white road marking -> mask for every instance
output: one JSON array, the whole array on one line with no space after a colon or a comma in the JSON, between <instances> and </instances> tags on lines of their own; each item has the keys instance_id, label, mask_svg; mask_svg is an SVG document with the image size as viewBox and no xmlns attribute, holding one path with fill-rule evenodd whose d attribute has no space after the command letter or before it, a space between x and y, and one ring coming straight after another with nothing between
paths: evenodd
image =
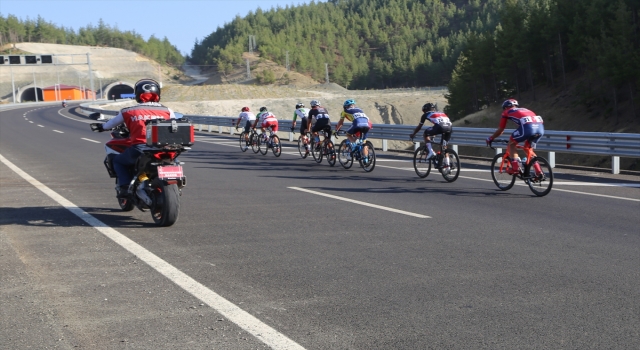
<instances>
[{"instance_id":1,"label":"white road marking","mask_svg":"<svg viewBox=\"0 0 640 350\"><path fill-rule=\"evenodd\" d=\"M33 121L29 121L29 123L35 123Z\"/></svg>"},{"instance_id":2,"label":"white road marking","mask_svg":"<svg viewBox=\"0 0 640 350\"><path fill-rule=\"evenodd\" d=\"M57 130L52 130L55 132L60 133L64 133L64 132Z\"/></svg>"},{"instance_id":3,"label":"white road marking","mask_svg":"<svg viewBox=\"0 0 640 350\"><path fill-rule=\"evenodd\" d=\"M640 183L606 183L586 182L554 182L553 186L557 185L576 186L585 186L606 187L633 187L640 188Z\"/></svg>"},{"instance_id":4,"label":"white road marking","mask_svg":"<svg viewBox=\"0 0 640 350\"><path fill-rule=\"evenodd\" d=\"M294 190L295 190L309 193L330 198L366 206L388 211L419 218L431 218L431 217L424 215L405 211L383 206L373 204L356 200L341 197L323 193L309 190L297 187L287 187Z\"/></svg>"},{"instance_id":5,"label":"white road marking","mask_svg":"<svg viewBox=\"0 0 640 350\"><path fill-rule=\"evenodd\" d=\"M84 140L96 143L102 143L99 141L97 141L85 138L80 138L83 140Z\"/></svg>"},{"instance_id":6,"label":"white road marking","mask_svg":"<svg viewBox=\"0 0 640 350\"><path fill-rule=\"evenodd\" d=\"M42 125L37 125L37 126L41 127L45 127Z\"/></svg>"},{"instance_id":7,"label":"white road marking","mask_svg":"<svg viewBox=\"0 0 640 350\"><path fill-rule=\"evenodd\" d=\"M234 323L273 349L304 349L302 346L277 331L208 288L117 231L94 217L29 175L0 155L0 161L19 175L28 182L84 221L147 264L174 283L205 303Z\"/></svg>"}]
</instances>

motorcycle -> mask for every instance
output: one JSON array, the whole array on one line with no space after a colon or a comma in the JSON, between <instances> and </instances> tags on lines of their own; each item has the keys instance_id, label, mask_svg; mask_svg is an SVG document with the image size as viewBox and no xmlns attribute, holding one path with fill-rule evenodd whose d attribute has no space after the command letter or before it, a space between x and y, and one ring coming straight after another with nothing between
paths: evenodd
<instances>
[{"instance_id":1,"label":"motorcycle","mask_svg":"<svg viewBox=\"0 0 640 350\"><path fill-rule=\"evenodd\" d=\"M190 140L169 143L158 146L157 142L143 150L134 167L134 178L129 185L130 197L117 199L121 209L126 212L137 208L144 212L149 210L155 223L160 226L171 226L177 221L180 207L180 197L187 182L181 165L185 164L176 159L180 154L189 150L194 140L193 126L185 119L180 119L180 128L188 127L187 133ZM123 123L110 131L112 139L105 143L106 156L104 164L110 177L117 178L113 165L113 159L131 145L129 138L129 131ZM169 124L172 129L178 130L178 124L175 119L171 121L151 123L155 125ZM150 123L147 127L147 138L153 138L152 126ZM98 126L101 123L90 123L91 131L99 132ZM119 187L116 180L116 192ZM185 133L183 129L182 136L182 141Z\"/></svg>"}]
</instances>

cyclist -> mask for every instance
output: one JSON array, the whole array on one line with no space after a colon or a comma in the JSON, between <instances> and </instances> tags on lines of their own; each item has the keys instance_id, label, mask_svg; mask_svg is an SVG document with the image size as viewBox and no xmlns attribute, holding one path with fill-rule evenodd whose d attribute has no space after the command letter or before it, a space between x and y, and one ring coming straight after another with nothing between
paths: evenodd
<instances>
[{"instance_id":1,"label":"cyclist","mask_svg":"<svg viewBox=\"0 0 640 350\"><path fill-rule=\"evenodd\" d=\"M328 138L331 134L331 126L330 117L326 108L322 107L317 99L310 102L311 109L308 114L307 128L306 132L312 132L315 141L318 147L320 147L318 131L326 131ZM311 123L313 125L311 128Z\"/></svg>"},{"instance_id":2,"label":"cyclist","mask_svg":"<svg viewBox=\"0 0 640 350\"><path fill-rule=\"evenodd\" d=\"M508 174L515 174L519 172L519 164L521 161L517 153L516 144L529 140L531 147L535 149L536 144L544 134L543 119L531 110L524 108L519 108L518 102L514 99L509 99L504 101L502 106L503 110L500 122L499 127L491 136L486 139L488 145L497 137L499 137L504 132L508 120L512 121L519 126L511 135L508 145L508 152L512 157L512 167L506 170ZM536 174L540 174L541 170L537 163L535 167Z\"/></svg>"},{"instance_id":3,"label":"cyclist","mask_svg":"<svg viewBox=\"0 0 640 350\"><path fill-rule=\"evenodd\" d=\"M249 107L243 107L240 114L235 126L236 130L238 130L240 122L243 120L245 121L244 125L245 139L248 145L249 139L249 132L253 123L254 121L255 123L256 116L251 112Z\"/></svg>"},{"instance_id":4,"label":"cyclist","mask_svg":"<svg viewBox=\"0 0 640 350\"><path fill-rule=\"evenodd\" d=\"M423 135L428 151L427 159L431 159L436 155L432 148L430 135L431 136L442 134L443 142L443 148L446 148L446 143L450 140L452 132L452 125L448 116L444 113L436 110L435 104L431 103L427 103L422 107L423 115L422 115L419 123L414 131L410 136L412 140L422 127L426 120L429 120L434 125L429 127L425 130ZM445 165L448 160L448 158L445 158Z\"/></svg>"},{"instance_id":5,"label":"cyclist","mask_svg":"<svg viewBox=\"0 0 640 350\"><path fill-rule=\"evenodd\" d=\"M261 129L262 133L266 136L265 131L267 128L271 128L272 132L275 133L278 131L278 120L274 114L268 111L267 107L260 107L260 113L256 117L253 127L255 129L259 121L261 124Z\"/></svg>"},{"instance_id":6,"label":"cyclist","mask_svg":"<svg viewBox=\"0 0 640 350\"><path fill-rule=\"evenodd\" d=\"M340 119L336 127L336 133L340 130L344 122L345 118L352 123L351 127L347 130L346 134L353 150L356 146L356 140L362 135L366 136L372 125L369 119L362 109L356 106L356 102L352 99L348 99L343 104L343 110L341 113ZM368 148L365 147L363 156L365 160L368 155Z\"/></svg>"},{"instance_id":7,"label":"cyclist","mask_svg":"<svg viewBox=\"0 0 640 350\"><path fill-rule=\"evenodd\" d=\"M307 116L310 110L306 108L304 104L300 102L296 104L295 109L293 116L291 131L293 132L295 128L296 124L296 118L300 117L301 124L300 128L300 132L302 136L305 147L306 153L309 154L309 145L308 147L309 140L308 140L305 132L308 128L308 120Z\"/></svg>"}]
</instances>

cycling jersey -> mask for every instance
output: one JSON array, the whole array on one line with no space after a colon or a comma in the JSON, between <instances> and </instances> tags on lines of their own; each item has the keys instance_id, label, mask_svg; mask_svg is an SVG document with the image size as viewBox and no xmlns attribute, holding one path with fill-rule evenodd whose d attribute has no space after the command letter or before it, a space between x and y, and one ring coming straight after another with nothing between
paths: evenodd
<instances>
[{"instance_id":1,"label":"cycling jersey","mask_svg":"<svg viewBox=\"0 0 640 350\"><path fill-rule=\"evenodd\" d=\"M542 124L543 122L542 118L531 111L525 108L512 108L503 111L502 116L499 127L503 129L506 128L507 121L510 120L517 124L518 126L531 123L538 123Z\"/></svg>"},{"instance_id":2,"label":"cycling jersey","mask_svg":"<svg viewBox=\"0 0 640 350\"><path fill-rule=\"evenodd\" d=\"M347 120L352 122L354 126L361 127L371 127L371 123L370 123L369 119L362 109L355 107L357 108L350 108L346 110L341 112L341 120L347 119Z\"/></svg>"},{"instance_id":3,"label":"cycling jersey","mask_svg":"<svg viewBox=\"0 0 640 350\"><path fill-rule=\"evenodd\" d=\"M308 112L309 114L309 109L305 108L299 108L294 111L293 118L293 122L296 122L297 118L299 117L301 120L307 118Z\"/></svg>"},{"instance_id":4,"label":"cycling jersey","mask_svg":"<svg viewBox=\"0 0 640 350\"><path fill-rule=\"evenodd\" d=\"M242 112L239 114L239 118L240 120L249 121L255 121L256 117L253 113L249 112Z\"/></svg>"},{"instance_id":5,"label":"cycling jersey","mask_svg":"<svg viewBox=\"0 0 640 350\"><path fill-rule=\"evenodd\" d=\"M428 120L435 125L439 125L444 126L451 125L451 122L449 118L445 113L437 111L431 111L423 114L422 116L419 125L423 125L426 120Z\"/></svg>"},{"instance_id":6,"label":"cycling jersey","mask_svg":"<svg viewBox=\"0 0 640 350\"><path fill-rule=\"evenodd\" d=\"M272 113L267 111L267 112L260 113L257 117L257 118L261 123L261 127L265 129L269 127L271 127L273 132L277 132L278 130L278 121L276 117Z\"/></svg>"},{"instance_id":7,"label":"cycling jersey","mask_svg":"<svg viewBox=\"0 0 640 350\"><path fill-rule=\"evenodd\" d=\"M317 108L313 108L309 111L308 116L309 119L314 119L318 121L326 119L326 120L330 120L330 117L327 110L323 107L318 106Z\"/></svg>"}]
</instances>

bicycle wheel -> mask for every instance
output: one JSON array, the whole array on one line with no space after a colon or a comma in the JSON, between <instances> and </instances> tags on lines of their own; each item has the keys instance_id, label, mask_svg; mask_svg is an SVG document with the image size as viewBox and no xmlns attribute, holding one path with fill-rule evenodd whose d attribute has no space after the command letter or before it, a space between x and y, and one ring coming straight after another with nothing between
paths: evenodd
<instances>
[{"instance_id":1,"label":"bicycle wheel","mask_svg":"<svg viewBox=\"0 0 640 350\"><path fill-rule=\"evenodd\" d=\"M277 135L274 135L272 139L272 151L275 156L278 157L280 156L282 152L280 139L279 138Z\"/></svg>"},{"instance_id":2,"label":"bicycle wheel","mask_svg":"<svg viewBox=\"0 0 640 350\"><path fill-rule=\"evenodd\" d=\"M343 168L348 169L352 167L353 163L353 157L351 153L350 144L347 144L347 140L343 140L340 144L339 147L337 157L338 155L338 160L343 167Z\"/></svg>"},{"instance_id":3,"label":"bicycle wheel","mask_svg":"<svg viewBox=\"0 0 640 350\"><path fill-rule=\"evenodd\" d=\"M427 160L428 153L425 147L420 147L414 151L413 165L416 173L420 178L425 178L429 175L431 168L431 161Z\"/></svg>"},{"instance_id":4,"label":"bicycle wheel","mask_svg":"<svg viewBox=\"0 0 640 350\"><path fill-rule=\"evenodd\" d=\"M248 149L248 145L246 139L245 141L245 137L247 134L246 132L242 132L240 135L239 139L240 147L241 151L244 152Z\"/></svg>"},{"instance_id":5,"label":"bicycle wheel","mask_svg":"<svg viewBox=\"0 0 640 350\"><path fill-rule=\"evenodd\" d=\"M448 182L454 182L458 178L460 171L460 163L459 158L457 154L453 149L447 149L443 152L445 157L443 161L442 170L442 175L444 179ZM448 158L448 164L446 159Z\"/></svg>"},{"instance_id":6,"label":"bicycle wheel","mask_svg":"<svg viewBox=\"0 0 640 350\"><path fill-rule=\"evenodd\" d=\"M529 172L532 176L531 178L527 178L525 181L528 185L530 189L535 195L540 197L547 195L551 191L553 183L553 174L551 166L545 158L536 156L530 161L529 168ZM535 166L536 162L540 166L541 174L537 174L535 170Z\"/></svg>"},{"instance_id":7,"label":"bicycle wheel","mask_svg":"<svg viewBox=\"0 0 640 350\"><path fill-rule=\"evenodd\" d=\"M313 158L317 163L321 163L323 156L322 143L318 142L313 142L311 146L311 151Z\"/></svg>"},{"instance_id":8,"label":"bicycle wheel","mask_svg":"<svg viewBox=\"0 0 640 350\"><path fill-rule=\"evenodd\" d=\"M508 175L507 170L512 168L511 158L507 157L504 160L504 164L502 159L505 153L500 153L494 157L491 166L491 175L494 182L499 189L504 191L508 190L513 187L516 179L516 175Z\"/></svg>"},{"instance_id":9,"label":"bicycle wheel","mask_svg":"<svg viewBox=\"0 0 640 350\"><path fill-rule=\"evenodd\" d=\"M326 156L327 161L332 168L335 165L336 161L336 156L335 147L332 141L329 140L324 146L325 149L324 152Z\"/></svg>"},{"instance_id":10,"label":"bicycle wheel","mask_svg":"<svg viewBox=\"0 0 640 350\"><path fill-rule=\"evenodd\" d=\"M371 142L367 141L366 143L362 145L362 155L360 160L360 164L365 172L371 172L375 167L376 161L376 157L374 148ZM365 147L367 156L365 158Z\"/></svg>"},{"instance_id":11,"label":"bicycle wheel","mask_svg":"<svg viewBox=\"0 0 640 350\"><path fill-rule=\"evenodd\" d=\"M254 153L258 153L259 151L259 138L257 134L258 133L251 133L250 138L250 145L251 143L252 150Z\"/></svg>"},{"instance_id":12,"label":"bicycle wheel","mask_svg":"<svg viewBox=\"0 0 640 350\"><path fill-rule=\"evenodd\" d=\"M300 155L304 160L308 155L308 153L306 151L303 135L301 135L298 139L298 150L300 154Z\"/></svg>"},{"instance_id":13,"label":"bicycle wheel","mask_svg":"<svg viewBox=\"0 0 640 350\"><path fill-rule=\"evenodd\" d=\"M258 147L259 151L262 155L266 155L268 151L268 139L266 140L259 136L258 139Z\"/></svg>"}]
</instances>

